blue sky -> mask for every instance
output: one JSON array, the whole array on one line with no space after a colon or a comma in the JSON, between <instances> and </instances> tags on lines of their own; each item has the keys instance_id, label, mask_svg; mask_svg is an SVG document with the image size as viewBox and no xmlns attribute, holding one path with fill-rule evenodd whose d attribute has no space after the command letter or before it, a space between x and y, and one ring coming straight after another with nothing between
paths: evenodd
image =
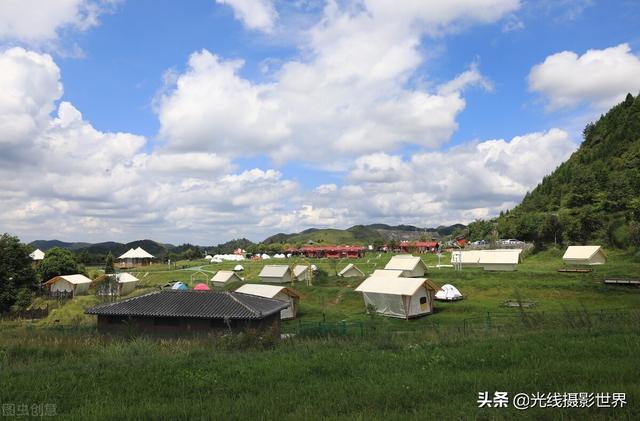
<instances>
[{"instance_id":1,"label":"blue sky","mask_svg":"<svg viewBox=\"0 0 640 421\"><path fill-rule=\"evenodd\" d=\"M382 222L433 226L490 217L511 206L578 147L582 127L629 92L640 91L640 5L636 2L575 1L459 0L447 2L407 0L400 10L384 0L307 1L237 0L160 1L64 0L41 6L37 13L23 13L24 3L10 0L0 7L0 68L7 76L0 83L11 93L0 99L0 127L10 134L0 145L5 156L19 156L4 169L41 182L24 185L6 182L1 186L0 229L26 237L97 241L152 238L160 241L214 243L245 235L255 241L276 232L326 226L345 227L359 223ZM37 167L26 154L30 149L44 155Z\"/></svg>"}]
</instances>

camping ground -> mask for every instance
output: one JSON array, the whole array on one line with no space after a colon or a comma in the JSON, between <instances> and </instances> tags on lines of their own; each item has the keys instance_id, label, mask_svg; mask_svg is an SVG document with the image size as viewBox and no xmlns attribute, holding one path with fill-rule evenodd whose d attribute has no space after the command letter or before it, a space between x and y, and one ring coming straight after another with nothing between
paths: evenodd
<instances>
[{"instance_id":1,"label":"camping ground","mask_svg":"<svg viewBox=\"0 0 640 421\"><path fill-rule=\"evenodd\" d=\"M200 417L243 418L262 413L265 418L414 418L454 418L509 419L522 414L537 418L638 418L640 332L639 287L603 285L604 277L628 277L640 273L640 264L630 253L608 250L609 262L586 274L556 272L562 265L560 250L550 250L526 257L516 272L486 272L474 269L429 268L429 277L438 284L453 283L466 296L463 301L436 304L436 314L410 321L366 315L361 295L353 291L361 279L334 276L348 261L293 259L287 263L315 263L326 275L315 276L312 287L295 283L293 287L301 296L299 319L284 323L283 331L302 334L280 342L272 338L251 336L169 341L100 337L95 331L93 317L83 315L83 309L99 301L93 296L78 297L55 309L44 321L0 321L0 365L3 375L2 402L55 403L58 412L75 418L136 416L174 418ZM519 393L625 392L627 404L624 408L534 408L523 412L510 408L477 408L479 391ZM140 272L141 284L134 294L141 294L174 279L193 284L190 270L169 270L160 264ZM371 254L354 262L367 274L384 266L390 255ZM255 283L262 265L283 263L279 260L243 262L243 277ZM237 262L214 264L192 262L188 265L207 271L232 268ZM509 300L535 303L531 309L508 308L501 305ZM437 256L422 255L429 267L437 264ZM179 401L174 400L175 390L181 390ZM441 263L450 262L445 254ZM314 330L304 327L325 326Z\"/></svg>"}]
</instances>

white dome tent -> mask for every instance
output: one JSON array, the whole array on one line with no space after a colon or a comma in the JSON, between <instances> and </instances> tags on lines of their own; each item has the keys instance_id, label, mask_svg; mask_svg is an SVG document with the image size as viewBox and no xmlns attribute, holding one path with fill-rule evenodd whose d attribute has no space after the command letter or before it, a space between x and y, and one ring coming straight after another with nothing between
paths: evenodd
<instances>
[{"instance_id":1,"label":"white dome tent","mask_svg":"<svg viewBox=\"0 0 640 421\"><path fill-rule=\"evenodd\" d=\"M237 272L245 270L243 266L238 264L239 265L236 265L233 269L233 271Z\"/></svg>"},{"instance_id":2,"label":"white dome tent","mask_svg":"<svg viewBox=\"0 0 640 421\"><path fill-rule=\"evenodd\" d=\"M445 284L436 292L435 297L436 300L447 301L454 301L463 299L463 296L458 289L454 286L450 284Z\"/></svg>"},{"instance_id":3,"label":"white dome tent","mask_svg":"<svg viewBox=\"0 0 640 421\"><path fill-rule=\"evenodd\" d=\"M262 257L260 258L264 260L268 259L272 259L271 258L270 256L266 254L263 254L259 257Z\"/></svg>"}]
</instances>

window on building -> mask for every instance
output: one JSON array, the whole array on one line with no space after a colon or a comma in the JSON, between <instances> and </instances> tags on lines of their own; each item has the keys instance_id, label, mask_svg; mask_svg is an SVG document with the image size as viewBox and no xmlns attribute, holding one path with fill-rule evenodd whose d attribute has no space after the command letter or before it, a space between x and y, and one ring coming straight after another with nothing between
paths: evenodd
<instances>
[{"instance_id":1,"label":"window on building","mask_svg":"<svg viewBox=\"0 0 640 421\"><path fill-rule=\"evenodd\" d=\"M422 305L427 303L427 298L425 297L421 297L420 300L420 304Z\"/></svg>"}]
</instances>

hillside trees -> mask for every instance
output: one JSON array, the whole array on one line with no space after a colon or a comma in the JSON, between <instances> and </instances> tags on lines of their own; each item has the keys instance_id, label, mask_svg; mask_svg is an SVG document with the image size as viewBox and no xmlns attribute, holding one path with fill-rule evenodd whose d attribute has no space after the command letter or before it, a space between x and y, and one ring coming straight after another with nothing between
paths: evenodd
<instances>
[{"instance_id":1,"label":"hillside trees","mask_svg":"<svg viewBox=\"0 0 640 421\"><path fill-rule=\"evenodd\" d=\"M22 305L30 295L30 291L36 287L36 282L35 273L32 264L33 262L29 255L31 251L29 247L21 243L18 238L5 233L0 238L0 312L7 311L16 301L20 296Z\"/></svg>"},{"instance_id":2,"label":"hillside trees","mask_svg":"<svg viewBox=\"0 0 640 421\"><path fill-rule=\"evenodd\" d=\"M84 272L83 268L79 266L74 256L71 251L61 248L55 247L47 251L44 259L38 264L38 273L42 281L46 281L56 276L74 274Z\"/></svg>"}]
</instances>

